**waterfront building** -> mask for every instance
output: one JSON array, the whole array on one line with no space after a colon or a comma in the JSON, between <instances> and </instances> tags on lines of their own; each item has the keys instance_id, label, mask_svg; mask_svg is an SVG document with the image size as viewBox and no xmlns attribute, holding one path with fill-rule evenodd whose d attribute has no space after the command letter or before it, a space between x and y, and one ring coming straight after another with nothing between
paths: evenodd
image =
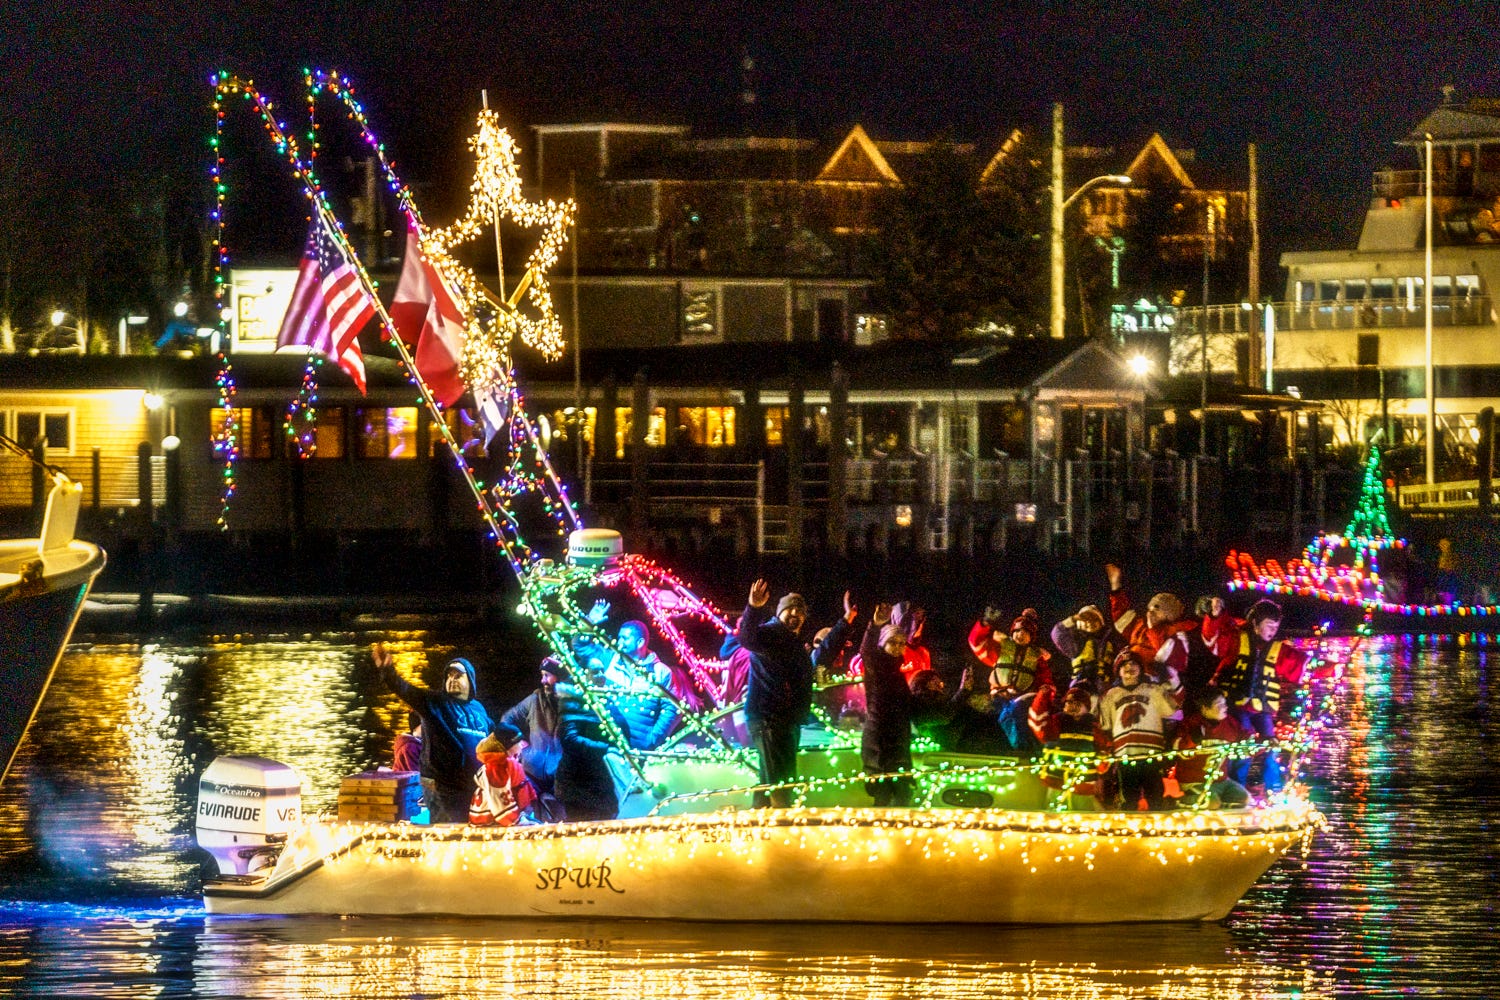
<instances>
[{"instance_id":1,"label":"waterfront building","mask_svg":"<svg viewBox=\"0 0 1500 1000\"><path fill-rule=\"evenodd\" d=\"M1284 293L1278 301L1232 303L1182 310L1172 353L1173 371L1195 373L1205 345L1213 375L1321 401L1336 443L1361 444L1379 437L1384 443L1387 468L1403 479L1422 478L1427 414L1425 368L1428 361L1425 281L1428 201L1432 211L1432 339L1438 479L1473 479L1479 412L1500 405L1500 327L1493 299L1500 269L1500 100L1458 101L1453 94L1395 142L1398 164L1376 170L1358 244L1354 248L1286 252L1281 262L1288 272ZM1427 136L1432 142L1431 172L1425 166Z\"/></svg>"},{"instance_id":2,"label":"waterfront building","mask_svg":"<svg viewBox=\"0 0 1500 1000\"><path fill-rule=\"evenodd\" d=\"M764 340L876 343L889 332L890 320L873 301L870 251L893 197L937 142L875 140L858 124L833 144L796 136L695 137L686 127L655 124L585 123L535 126L534 179L542 195L578 200L578 326L586 347L640 347ZM1146 340L1169 324L1146 324L1141 317L1178 306L1208 257L1217 285L1229 284L1246 250L1248 192L1198 160L1192 149L1174 148L1154 133L1139 149L1079 144L1065 148L1064 183L1077 184L1099 175L1127 175L1131 185L1092 184L1069 216L1073 245L1069 297L1084 296L1069 307L1081 335L1112 336L1117 347ZM972 144L954 143L948 149L973 163L976 186L998 185L1015 157L1031 158L1025 168L1044 184L1043 148L1015 129L988 155ZM573 277L559 272L552 281L561 308L570 304Z\"/></svg>"},{"instance_id":3,"label":"waterfront building","mask_svg":"<svg viewBox=\"0 0 1500 1000\"><path fill-rule=\"evenodd\" d=\"M1176 414L1151 403L1150 385L1101 340L983 336L942 343L890 340L887 319L874 308L861 248L879 236L882 207L931 143L876 141L857 125L832 146L797 138L696 139L680 127L604 124L538 127L535 181L545 196L576 194L582 206L577 277L565 266L552 279L555 300L582 353L553 366L518 357L530 403L591 520L621 526L649 546L723 546L761 553L1046 550L1153 545L1209 536L1215 479L1201 461L1181 458L1158 424ZM238 454L214 448L225 419L212 358L0 358L0 402L10 434L35 438L29 419L62 421L49 452L94 494L93 516L181 537L223 538L240 550L334 548L340 555L378 538L439 546L447 534L479 535L471 500L402 372L365 331L369 394L361 397L332 366L325 367L308 420L287 421L303 375L301 356L271 353L296 273L293 268L246 267L226 275ZM1084 230L1104 234L1127 222L1126 201L1160 187L1233 206L1243 200L1195 187L1183 167L1193 159L1155 136L1133 157L1083 146L1070 151L1070 170L1131 169L1142 179L1129 191L1099 187L1081 205ZM4 507L23 508L31 495L22 464L0 457ZM87 417L110 391L123 391L137 410L124 419ZM454 410L448 424L472 459L483 453L468 413ZM1010 141L989 160L988 177L1017 146ZM155 519L118 516L154 507Z\"/></svg>"}]
</instances>

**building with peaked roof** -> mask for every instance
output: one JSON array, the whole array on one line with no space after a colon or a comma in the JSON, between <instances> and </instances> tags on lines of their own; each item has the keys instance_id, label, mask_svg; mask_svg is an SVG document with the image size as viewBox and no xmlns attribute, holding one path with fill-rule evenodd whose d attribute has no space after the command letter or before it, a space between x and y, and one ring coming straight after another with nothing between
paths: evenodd
<instances>
[{"instance_id":1,"label":"building with peaked roof","mask_svg":"<svg viewBox=\"0 0 1500 1000\"><path fill-rule=\"evenodd\" d=\"M595 123L535 126L534 179L547 197L577 197L580 327L589 346L727 342L739 339L877 341L888 323L871 301L869 247L879 235L890 198L935 143L875 140L857 123L837 142L826 144L800 137L695 138L682 126ZM1091 269L1092 312L1101 315L1122 296L1118 276L1134 209L1150 197L1167 198L1169 221L1148 237L1156 243L1151 255L1174 265L1200 260L1206 249L1218 269L1244 240L1247 193L1208 178L1191 150L1174 149L1154 133L1138 151L1082 146L1068 148L1065 169L1071 184L1101 173L1128 173L1135 181L1129 188L1108 184L1089 189L1074 217L1093 251L1074 268ZM1001 167L1025 145L1020 130L1012 132L978 172L978 184L998 183ZM1163 277L1151 300L1175 304L1182 292ZM567 302L569 276L554 279L561 302ZM973 145L956 145L961 156L975 156Z\"/></svg>"}]
</instances>

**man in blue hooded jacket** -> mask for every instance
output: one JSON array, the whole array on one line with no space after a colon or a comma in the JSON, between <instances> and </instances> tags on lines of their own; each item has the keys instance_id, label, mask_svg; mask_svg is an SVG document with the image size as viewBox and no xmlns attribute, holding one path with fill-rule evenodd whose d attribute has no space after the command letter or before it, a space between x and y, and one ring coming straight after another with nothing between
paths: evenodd
<instances>
[{"instance_id":1,"label":"man in blue hooded jacket","mask_svg":"<svg viewBox=\"0 0 1500 1000\"><path fill-rule=\"evenodd\" d=\"M455 658L445 666L443 690L439 691L412 684L396 673L394 657L378 642L371 647L374 663L391 690L421 718L423 734L419 771L432 822L467 823L469 806L475 786L474 777L481 766L475 748L493 729L493 723L484 706L475 698L476 680L474 666L465 658Z\"/></svg>"}]
</instances>

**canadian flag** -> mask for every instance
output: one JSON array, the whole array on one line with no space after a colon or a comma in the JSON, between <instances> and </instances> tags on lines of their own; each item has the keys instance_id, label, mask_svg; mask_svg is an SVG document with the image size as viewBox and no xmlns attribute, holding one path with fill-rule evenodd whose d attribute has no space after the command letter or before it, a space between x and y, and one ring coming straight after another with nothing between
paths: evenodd
<instances>
[{"instance_id":1,"label":"canadian flag","mask_svg":"<svg viewBox=\"0 0 1500 1000\"><path fill-rule=\"evenodd\" d=\"M415 346L415 364L419 375L430 389L435 399L445 407L451 406L465 391L460 366L463 351L465 322L462 310L433 265L421 255L415 226L409 226L406 253L401 276L390 310L391 319L401 340L409 346Z\"/></svg>"}]
</instances>

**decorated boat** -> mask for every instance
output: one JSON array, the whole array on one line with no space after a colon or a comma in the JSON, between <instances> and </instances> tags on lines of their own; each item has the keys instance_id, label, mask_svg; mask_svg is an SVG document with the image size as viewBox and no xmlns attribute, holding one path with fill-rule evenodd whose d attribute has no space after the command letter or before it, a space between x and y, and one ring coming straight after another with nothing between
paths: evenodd
<instances>
[{"instance_id":1,"label":"decorated boat","mask_svg":"<svg viewBox=\"0 0 1500 1000\"><path fill-rule=\"evenodd\" d=\"M1319 821L1313 807L1302 801L1270 808L1193 813L1062 813L997 809L882 809L848 806L754 809L716 808L704 813L508 828L308 821L293 829L274 867L262 873L213 879L204 888L209 913L352 914L441 914L500 917L640 918L715 921L819 921L1036 924L1214 920L1223 918L1272 863L1305 841Z\"/></svg>"},{"instance_id":2,"label":"decorated boat","mask_svg":"<svg viewBox=\"0 0 1500 1000\"><path fill-rule=\"evenodd\" d=\"M1260 559L1244 551L1231 550L1226 558L1229 590L1264 593L1283 601L1300 602L1313 614L1347 630L1368 630L1392 625L1404 631L1492 631L1500 627L1500 605L1463 603L1439 585L1427 588L1438 597L1428 600L1414 595L1413 567L1408 558L1408 542L1391 527L1379 448L1372 444L1355 510L1343 532L1320 532L1297 557L1281 562L1274 558Z\"/></svg>"},{"instance_id":3,"label":"decorated boat","mask_svg":"<svg viewBox=\"0 0 1500 1000\"><path fill-rule=\"evenodd\" d=\"M74 538L83 489L57 468L44 464L41 470L52 482L39 535L0 540L0 784L7 776L23 738L37 712L81 612L90 587L106 561L99 546ZM0 447L35 461L17 442L0 434Z\"/></svg>"},{"instance_id":4,"label":"decorated boat","mask_svg":"<svg viewBox=\"0 0 1500 1000\"><path fill-rule=\"evenodd\" d=\"M284 763L259 757L221 756L201 776L197 819L199 843L213 854L220 873L203 884L209 913L432 914L882 922L1078 923L1221 919L1272 864L1310 837L1323 820L1296 782L1249 808L1222 809L1199 797L1170 812L1100 812L1074 793L1105 761L1076 760L1061 778L1037 760L958 754L920 740L913 745L911 806L875 808L861 772L858 731L831 706L860 678L844 675L820 686L821 706L802 730L795 781L783 786L790 808L756 809L757 760L734 716L743 696L722 646L731 620L670 571L626 550L616 531L585 527L553 468L512 376L509 351L514 338L552 355L562 350L544 276L564 238L572 207L519 201L513 145L488 110L480 115L473 203L463 219L444 230L425 231L409 193L385 165L412 230L407 267L420 260L431 296L422 338L441 326L461 334L462 354L446 372L424 363L422 343L382 308L297 144L249 84L220 74L217 93L247 96L308 191L315 219L366 293L434 419L520 587L519 611L564 664L624 765L618 819L496 827L412 822L413 774L377 771L345 778L337 816L303 816L298 774ZM680 709L679 732L660 750L635 750L607 710L608 682L583 662L582 647L630 659L595 611L606 594L648 621L656 648L670 649L672 683L645 679ZM517 290L491 292L449 253L456 240L473 238L477 222L504 215L545 230ZM465 391L486 429L487 468L505 470L497 481L483 482L447 429L445 409ZM1216 747L1205 766L1269 751L1288 755L1292 774L1321 731L1322 714L1312 711L1280 735L1279 743ZM548 516L568 549L551 557L522 537L522 512L527 504ZM310 73L309 87L345 98L382 165L385 158L342 79Z\"/></svg>"}]
</instances>

